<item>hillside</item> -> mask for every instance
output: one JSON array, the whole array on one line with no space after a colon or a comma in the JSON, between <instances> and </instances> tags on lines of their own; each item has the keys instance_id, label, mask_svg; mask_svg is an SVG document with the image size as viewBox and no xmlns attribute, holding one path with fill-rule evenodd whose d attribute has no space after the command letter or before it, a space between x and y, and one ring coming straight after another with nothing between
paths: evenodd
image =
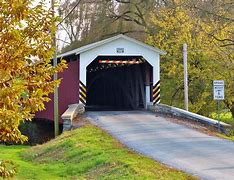
<instances>
[{"instance_id":1,"label":"hillside","mask_svg":"<svg viewBox=\"0 0 234 180\"><path fill-rule=\"evenodd\" d=\"M180 171L169 168L150 159L137 154L129 150L109 135L96 127L91 125L87 125L83 127L70 132L66 132L57 138L45 144L36 146L31 148L27 146L0 146L1 155L1 159L11 159L19 165L19 171L15 179L171 179L196 179Z\"/></svg>"}]
</instances>

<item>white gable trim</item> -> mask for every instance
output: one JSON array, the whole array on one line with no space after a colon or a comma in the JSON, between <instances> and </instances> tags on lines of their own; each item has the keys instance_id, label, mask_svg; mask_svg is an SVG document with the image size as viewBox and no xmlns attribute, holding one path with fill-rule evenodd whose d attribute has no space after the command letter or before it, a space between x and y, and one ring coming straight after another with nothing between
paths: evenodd
<instances>
[{"instance_id":1,"label":"white gable trim","mask_svg":"<svg viewBox=\"0 0 234 180\"><path fill-rule=\"evenodd\" d=\"M67 56L72 55L77 55L81 53L85 52L94 48L101 46L105 44L113 41L117 39L121 39L121 38L134 43L144 47L161 55L165 55L166 53L166 52L152 46L150 46L146 44L134 39L129 37L122 34L115 36L104 40L81 47L65 53L61 54L57 56L58 58Z\"/></svg>"}]
</instances>

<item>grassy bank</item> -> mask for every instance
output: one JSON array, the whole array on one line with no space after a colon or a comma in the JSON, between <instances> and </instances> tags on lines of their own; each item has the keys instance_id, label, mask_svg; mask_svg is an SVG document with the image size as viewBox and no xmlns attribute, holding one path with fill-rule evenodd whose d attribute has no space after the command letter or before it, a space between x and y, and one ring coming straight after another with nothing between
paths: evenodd
<instances>
[{"instance_id":1,"label":"grassy bank","mask_svg":"<svg viewBox=\"0 0 234 180\"><path fill-rule=\"evenodd\" d=\"M231 112L221 112L220 115L220 119L221 121L226 123L229 124L234 124L234 118L233 120ZM211 118L218 120L216 119L218 119L218 115L215 111L214 113L211 113Z\"/></svg>"},{"instance_id":2,"label":"grassy bank","mask_svg":"<svg viewBox=\"0 0 234 180\"><path fill-rule=\"evenodd\" d=\"M167 180L176 179L196 179L180 171L173 169L167 167L150 159L137 154L128 150L106 133L93 126L89 125L79 129L65 133L56 139L45 144L36 146L32 148L25 146L0 146L1 159L12 159L18 166L19 171L15 179L75 179L169 179Z\"/></svg>"},{"instance_id":3,"label":"grassy bank","mask_svg":"<svg viewBox=\"0 0 234 180\"><path fill-rule=\"evenodd\" d=\"M231 112L227 111L228 112L221 112L220 115L220 121L224 122L233 126L234 124L234 120L232 116ZM231 130L229 135L222 134L218 133L215 135L221 138L227 139L233 141L234 141L234 130L232 127L232 130ZM216 113L212 113L211 116L211 118L216 119L218 119L218 114Z\"/></svg>"}]
</instances>

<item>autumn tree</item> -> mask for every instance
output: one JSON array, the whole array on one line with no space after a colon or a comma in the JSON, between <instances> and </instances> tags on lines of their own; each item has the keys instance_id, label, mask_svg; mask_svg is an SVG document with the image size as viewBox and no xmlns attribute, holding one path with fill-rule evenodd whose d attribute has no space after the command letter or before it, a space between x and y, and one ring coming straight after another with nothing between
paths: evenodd
<instances>
[{"instance_id":1,"label":"autumn tree","mask_svg":"<svg viewBox=\"0 0 234 180\"><path fill-rule=\"evenodd\" d=\"M224 101L226 106L232 111L233 101L233 74L234 70L233 63L233 48L224 44L228 42L218 40L231 38L231 31L233 27L233 23L221 23L215 19L210 19L205 16L201 17L192 9L187 9L183 6L184 4L173 5L175 6L167 7L163 7L156 13L152 14L152 28L154 28L154 33L148 36L147 42L152 45L156 46L167 51L167 55L163 57L161 62L162 68L162 100L167 103L176 106L183 107L183 79L182 44L186 42L189 48L188 55L188 70L189 74L188 78L189 84L189 103L190 110L196 112L207 115L214 110L214 102L212 99L212 80L217 79L223 79L227 82L226 90L227 100Z\"/></svg>"},{"instance_id":2,"label":"autumn tree","mask_svg":"<svg viewBox=\"0 0 234 180\"><path fill-rule=\"evenodd\" d=\"M44 109L44 102L49 101L48 94L52 92L55 84L60 83L52 80L52 75L57 72L61 71L67 65L62 61L56 68L51 64L51 60L54 50L52 43L56 28L55 24L57 19L53 17L52 11L46 7L43 1L42 1L37 5L32 4L32 1L26 0L4 0L0 2L0 83L0 142L22 142L27 141L27 137L21 134L18 128L21 123L25 121L29 121L34 117L34 113ZM0 161L0 176L7 177L12 175L12 171L6 171L6 166L3 161Z\"/></svg>"},{"instance_id":3,"label":"autumn tree","mask_svg":"<svg viewBox=\"0 0 234 180\"><path fill-rule=\"evenodd\" d=\"M233 119L234 117L234 89L233 91L234 83L234 50L233 52L234 46L234 1L230 0L214 0L216 1L209 0L206 1L189 1L184 4L189 10L194 12L194 16L198 17L203 23L209 24L209 29L205 31L207 36L212 42L209 50L213 55L212 62L210 62L211 68L213 70L211 75L209 76L217 79L221 79L225 80L225 93L226 97L224 101L224 105L231 111Z\"/></svg>"}]
</instances>

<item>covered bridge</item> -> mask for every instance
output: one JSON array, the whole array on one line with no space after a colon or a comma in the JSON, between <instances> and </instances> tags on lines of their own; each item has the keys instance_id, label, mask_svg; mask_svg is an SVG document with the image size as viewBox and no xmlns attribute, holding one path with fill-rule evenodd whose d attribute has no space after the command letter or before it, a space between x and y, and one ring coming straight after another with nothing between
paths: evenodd
<instances>
[{"instance_id":1,"label":"covered bridge","mask_svg":"<svg viewBox=\"0 0 234 180\"><path fill-rule=\"evenodd\" d=\"M118 110L130 110L147 108L147 105L155 104L160 102L160 55L166 54L164 51L148 45L124 35L121 34L98 42L87 45L59 55L58 58L64 58L68 63L68 68L58 76L62 79L59 89L59 111L60 117L70 104L83 103L87 110L92 109L109 110L107 109ZM52 101L45 104L46 110L37 113L35 118L40 118L53 120L53 97L51 96Z\"/></svg>"}]
</instances>

